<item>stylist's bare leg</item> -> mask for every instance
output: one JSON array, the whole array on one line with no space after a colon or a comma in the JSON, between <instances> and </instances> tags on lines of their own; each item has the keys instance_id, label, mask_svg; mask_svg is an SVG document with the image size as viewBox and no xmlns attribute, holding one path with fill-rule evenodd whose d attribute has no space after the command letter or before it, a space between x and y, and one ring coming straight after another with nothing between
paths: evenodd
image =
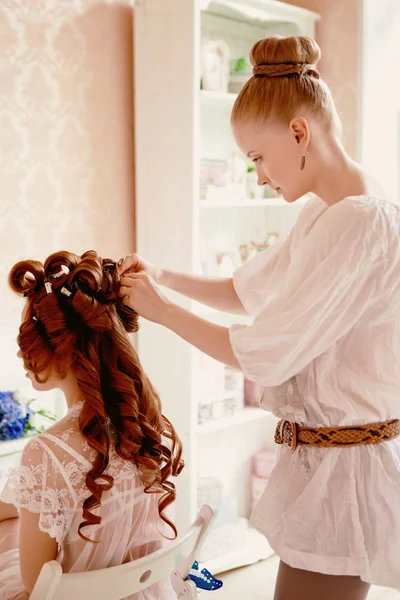
<instances>
[{"instance_id":1,"label":"stylist's bare leg","mask_svg":"<svg viewBox=\"0 0 400 600\"><path fill-rule=\"evenodd\" d=\"M274 600L366 600L369 591L370 585L362 581L359 577L347 576L336 576L328 575L292 568L281 561L279 568L275 591Z\"/></svg>"}]
</instances>

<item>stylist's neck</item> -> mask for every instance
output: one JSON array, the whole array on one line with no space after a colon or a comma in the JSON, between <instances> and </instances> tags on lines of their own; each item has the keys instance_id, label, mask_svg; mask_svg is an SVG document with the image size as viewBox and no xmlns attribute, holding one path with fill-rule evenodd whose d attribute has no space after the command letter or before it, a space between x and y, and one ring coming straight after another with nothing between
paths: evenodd
<instances>
[{"instance_id":1,"label":"stylist's neck","mask_svg":"<svg viewBox=\"0 0 400 600\"><path fill-rule=\"evenodd\" d=\"M328 205L333 205L350 196L356 196L368 194L368 189L365 176L360 166L347 155L339 141L323 138L313 146L310 151L312 154L312 158L310 166L315 174L314 180L311 191L315 194Z\"/></svg>"}]
</instances>

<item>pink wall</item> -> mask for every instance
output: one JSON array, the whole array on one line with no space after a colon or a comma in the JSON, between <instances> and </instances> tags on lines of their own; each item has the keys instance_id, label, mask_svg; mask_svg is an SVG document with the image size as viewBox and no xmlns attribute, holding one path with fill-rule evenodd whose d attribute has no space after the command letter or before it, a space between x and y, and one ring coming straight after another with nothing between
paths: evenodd
<instances>
[{"instance_id":1,"label":"pink wall","mask_svg":"<svg viewBox=\"0 0 400 600\"><path fill-rule=\"evenodd\" d=\"M317 25L317 40L321 47L323 55L320 65L321 73L331 88L343 125L343 139L347 152L355 159L360 158L360 130L361 59L362 27L362 0L282 0L288 3L317 12L321 15L321 19Z\"/></svg>"},{"instance_id":2,"label":"pink wall","mask_svg":"<svg viewBox=\"0 0 400 600\"><path fill-rule=\"evenodd\" d=\"M0 146L1 150L0 173L1 202L0 207L0 291L2 315L11 315L20 310L20 302L8 290L6 280L9 269L15 261L29 257L43 259L54 250L67 249L79 253L92 248L102 255L117 259L134 248L134 171L133 137L132 8L125 2L104 4L96 1L46 0L39 3L25 0L17 3L0 2L0 81Z\"/></svg>"}]
</instances>

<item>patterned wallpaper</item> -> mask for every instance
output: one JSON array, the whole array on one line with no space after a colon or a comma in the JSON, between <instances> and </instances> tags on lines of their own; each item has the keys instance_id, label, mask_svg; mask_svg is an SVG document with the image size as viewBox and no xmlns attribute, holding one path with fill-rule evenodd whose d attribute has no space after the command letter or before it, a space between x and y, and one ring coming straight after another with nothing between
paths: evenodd
<instances>
[{"instance_id":1,"label":"patterned wallpaper","mask_svg":"<svg viewBox=\"0 0 400 600\"><path fill-rule=\"evenodd\" d=\"M363 0L283 0L283 1L320 13L321 19L317 25L317 40L320 45L323 54L320 64L321 73L331 88L343 125L343 142L348 153L356 160L360 160L361 150L361 118L360 109L361 103L362 33L362 18Z\"/></svg>"},{"instance_id":2,"label":"patterned wallpaper","mask_svg":"<svg viewBox=\"0 0 400 600\"><path fill-rule=\"evenodd\" d=\"M364 0L364 34L366 41L364 58L365 66L363 80L363 162L368 170L381 184L392 200L400 204L400 88L398 75L400 58L399 32L400 28L400 3L396 0Z\"/></svg>"},{"instance_id":3,"label":"patterned wallpaper","mask_svg":"<svg viewBox=\"0 0 400 600\"><path fill-rule=\"evenodd\" d=\"M132 7L128 1L102 3L91 0L1 0L0 5L0 238L0 283L1 317L14 316L20 309L20 301L8 290L6 279L10 267L15 261L28 257L44 259L49 253L63 248L80 253L91 248L116 259L134 248L134 196L132 32Z\"/></svg>"}]
</instances>

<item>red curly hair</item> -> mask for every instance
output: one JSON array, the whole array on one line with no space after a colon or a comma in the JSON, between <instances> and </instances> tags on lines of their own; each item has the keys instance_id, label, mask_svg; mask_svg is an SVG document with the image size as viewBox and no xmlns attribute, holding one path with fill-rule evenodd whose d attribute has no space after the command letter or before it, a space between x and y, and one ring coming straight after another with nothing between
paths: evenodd
<instances>
[{"instance_id":1,"label":"red curly hair","mask_svg":"<svg viewBox=\"0 0 400 600\"><path fill-rule=\"evenodd\" d=\"M110 440L106 422L110 420L116 433L115 449L120 457L136 464L146 493L160 493L159 512L161 519L171 527L176 538L176 527L163 512L176 498L175 485L168 479L180 473L184 465L182 458L182 444L169 420L162 414L160 399L142 368L138 357L126 334L138 331L138 315L122 303L119 297L120 280L114 260L100 258L95 251L89 251L80 256L62 250L52 255L43 263L31 260L16 263L9 275L9 284L13 291L27 297L27 308L19 331L18 342L26 368L33 372L38 383L46 380L46 375L52 367L61 378L65 377L69 368L73 370L84 399L79 419L79 426L89 445L98 453L91 469L86 476L86 485L91 494L83 503L83 521L78 528L81 539L91 541L80 532L83 527L101 523L101 517L91 512L100 506L103 493L113 488L113 477L104 473L109 463Z\"/></svg>"}]
</instances>

